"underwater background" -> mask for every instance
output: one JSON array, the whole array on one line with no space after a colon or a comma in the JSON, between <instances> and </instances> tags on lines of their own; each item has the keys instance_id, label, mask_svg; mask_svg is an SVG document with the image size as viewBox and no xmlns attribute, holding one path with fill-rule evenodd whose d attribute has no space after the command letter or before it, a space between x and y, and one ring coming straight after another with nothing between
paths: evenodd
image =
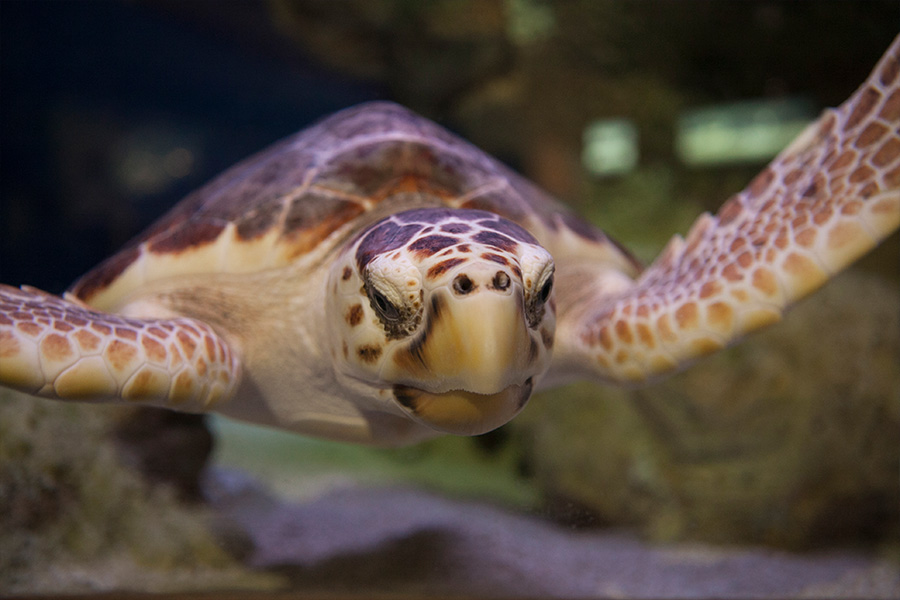
<instances>
[{"instance_id":1,"label":"underwater background","mask_svg":"<svg viewBox=\"0 0 900 600\"><path fill-rule=\"evenodd\" d=\"M0 11L0 282L32 285L57 294L220 170L335 111L373 98L397 101L455 131L536 181L649 262L671 236L742 188L793 135L824 108L840 103L861 83L900 28L900 6L895 2L544 2L532 0L181 2L164 0L39 2L6 0ZM117 407L65 405L2 392L0 403L0 592L112 589L335 589L363 593L365 585L389 592L490 592L492 588L429 586L433 565L396 573L387 584L372 573L344 581L339 569L454 544L416 531L383 530L409 543L381 554L338 549L339 560L309 576L296 555L267 556L264 550L276 547L268 518L290 503L318 508L324 497L341 504L370 536L381 526L369 511L426 494L425 513L478 502L581 535L625 531L651 543L700 543L816 554L850 549L860 554L822 568L822 579L768 590L845 592L853 587L820 587L835 572L872 596L900 591L900 287L900 238L895 234L856 266L791 311L783 323L660 384L630 391L585 384L538 395L514 422L484 437L442 439L398 450L376 450L289 435L213 417L181 436L177 425L153 422L150 446L169 444L167 469L186 473L180 481L154 482L120 447L121 432L138 439L133 418ZM751 560L738 568L747 593L756 591ZM603 587L608 594L653 595L653 588ZM776 555L768 570L791 563L793 555ZM316 545L298 532L298 544Z\"/></svg>"}]
</instances>

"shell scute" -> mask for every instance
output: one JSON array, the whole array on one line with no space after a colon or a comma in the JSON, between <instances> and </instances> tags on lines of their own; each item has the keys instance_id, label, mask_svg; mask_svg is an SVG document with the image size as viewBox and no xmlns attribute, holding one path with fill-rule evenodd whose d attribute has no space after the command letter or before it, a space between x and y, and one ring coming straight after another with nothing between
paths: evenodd
<instances>
[{"instance_id":1,"label":"shell scute","mask_svg":"<svg viewBox=\"0 0 900 600\"><path fill-rule=\"evenodd\" d=\"M245 214L236 220L236 233L240 241L253 241L263 236L272 229L283 210L283 199L277 199L277 202L269 203Z\"/></svg>"},{"instance_id":2,"label":"shell scute","mask_svg":"<svg viewBox=\"0 0 900 600\"><path fill-rule=\"evenodd\" d=\"M330 165L320 171L316 178L316 185L367 198L378 198L402 179L415 182L442 196L453 197L461 194L481 180L489 179L490 173L471 164L462 157L438 148L431 139L400 139L373 140L333 157Z\"/></svg>"},{"instance_id":3,"label":"shell scute","mask_svg":"<svg viewBox=\"0 0 900 600\"><path fill-rule=\"evenodd\" d=\"M172 230L154 239L149 245L150 252L158 254L172 254L213 242L217 239L226 225L224 222L213 222L202 220L188 227L183 227Z\"/></svg>"},{"instance_id":4,"label":"shell scute","mask_svg":"<svg viewBox=\"0 0 900 600\"><path fill-rule=\"evenodd\" d=\"M364 212L364 208L358 203L346 200L340 200L312 192L300 200L292 202L288 208L282 228L281 237L301 241L298 253L306 252L310 250L323 240L335 230Z\"/></svg>"},{"instance_id":5,"label":"shell scute","mask_svg":"<svg viewBox=\"0 0 900 600\"><path fill-rule=\"evenodd\" d=\"M114 281L130 266L134 263L142 252L136 247L130 247L119 252L103 262L81 278L74 284L70 291L80 298L84 299L92 297L98 292L105 289Z\"/></svg>"},{"instance_id":6,"label":"shell scute","mask_svg":"<svg viewBox=\"0 0 900 600\"><path fill-rule=\"evenodd\" d=\"M499 214L507 219L517 222L521 222L529 216L529 212L525 208L518 203L510 202L508 193L498 190L488 190L484 192L474 195L467 199L460 206L460 208L468 209L481 210Z\"/></svg>"}]
</instances>

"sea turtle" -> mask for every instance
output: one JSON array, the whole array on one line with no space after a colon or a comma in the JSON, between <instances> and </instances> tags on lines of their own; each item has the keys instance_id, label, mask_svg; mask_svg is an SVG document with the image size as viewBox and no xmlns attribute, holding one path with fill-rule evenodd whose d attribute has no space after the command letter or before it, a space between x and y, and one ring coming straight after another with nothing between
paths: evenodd
<instances>
[{"instance_id":1,"label":"sea turtle","mask_svg":"<svg viewBox=\"0 0 900 600\"><path fill-rule=\"evenodd\" d=\"M502 164L437 125L397 105L379 101L345 110L233 167L190 196L126 248L79 279L61 299L33 288L0 287L0 383L29 393L66 400L108 400L155 405L190 412L215 411L241 419L328 438L377 444L407 444L438 433L479 434L503 425L520 411L534 390L581 378L629 384L677 370L694 358L721 349L745 333L777 321L786 308L877 244L900 225L900 36L861 88L839 108L827 111L714 216L702 214L685 238L676 237L646 270L626 250Z\"/></svg>"}]
</instances>

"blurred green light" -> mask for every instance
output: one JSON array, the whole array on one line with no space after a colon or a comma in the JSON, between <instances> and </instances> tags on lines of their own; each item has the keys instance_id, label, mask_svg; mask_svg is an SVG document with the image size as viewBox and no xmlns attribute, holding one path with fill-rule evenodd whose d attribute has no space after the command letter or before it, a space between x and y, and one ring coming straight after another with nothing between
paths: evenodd
<instances>
[{"instance_id":1,"label":"blurred green light","mask_svg":"<svg viewBox=\"0 0 900 600\"><path fill-rule=\"evenodd\" d=\"M806 100L750 101L690 111L679 118L676 142L676 152L680 160L686 164L694 166L719 164L756 163L770 159L791 142L814 118L813 106Z\"/></svg>"},{"instance_id":2,"label":"blurred green light","mask_svg":"<svg viewBox=\"0 0 900 600\"><path fill-rule=\"evenodd\" d=\"M632 122L624 119L612 119L592 122L584 131L583 138L582 165L593 175L602 176L614 175L627 173L636 167L639 159L638 133L636 128Z\"/></svg>"},{"instance_id":3,"label":"blurred green light","mask_svg":"<svg viewBox=\"0 0 900 600\"><path fill-rule=\"evenodd\" d=\"M552 6L538 0L506 0L507 26L508 34L513 41L522 45L530 44L550 36L556 27L556 19Z\"/></svg>"}]
</instances>

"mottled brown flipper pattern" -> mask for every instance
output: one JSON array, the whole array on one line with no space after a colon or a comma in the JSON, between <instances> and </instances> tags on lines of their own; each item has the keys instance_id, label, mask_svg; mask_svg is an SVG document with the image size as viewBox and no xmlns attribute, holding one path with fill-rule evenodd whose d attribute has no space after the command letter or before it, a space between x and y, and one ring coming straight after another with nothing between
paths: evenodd
<instances>
[{"instance_id":1,"label":"mottled brown flipper pattern","mask_svg":"<svg viewBox=\"0 0 900 600\"><path fill-rule=\"evenodd\" d=\"M631 288L611 299L598 300L594 306L575 307L560 328L577 333L567 343L571 354L580 354L581 371L607 381L641 381L653 375L677 369L691 359L719 349L735 341L741 335L778 320L787 306L808 294L897 229L900 224L900 40L899 36L862 87L838 109L827 111L767 167L745 190L728 201L715 216L705 214L696 222L684 240L677 236Z\"/></svg>"},{"instance_id":2,"label":"mottled brown flipper pattern","mask_svg":"<svg viewBox=\"0 0 900 600\"><path fill-rule=\"evenodd\" d=\"M20 289L0 284L0 384L45 397L73 400L124 400L193 412L209 410L233 395L240 380L241 369L235 351L206 324L187 318L140 320L94 311L85 306L28 287Z\"/></svg>"}]
</instances>

